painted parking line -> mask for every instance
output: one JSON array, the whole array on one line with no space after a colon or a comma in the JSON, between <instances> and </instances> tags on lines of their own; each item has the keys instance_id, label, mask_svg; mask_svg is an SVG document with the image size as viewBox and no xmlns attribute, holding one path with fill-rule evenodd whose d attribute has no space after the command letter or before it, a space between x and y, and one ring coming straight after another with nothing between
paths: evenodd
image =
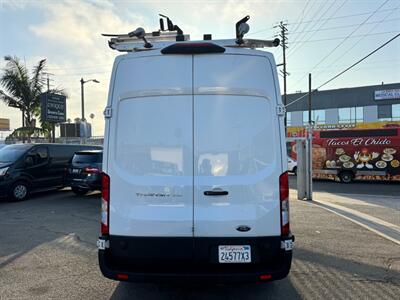
<instances>
[{"instance_id":1,"label":"painted parking line","mask_svg":"<svg viewBox=\"0 0 400 300\"><path fill-rule=\"evenodd\" d=\"M379 235L380 236L400 245L400 227L396 225L390 223L352 209L325 201L318 200L314 200L306 203L314 205L336 214L353 222Z\"/></svg>"}]
</instances>

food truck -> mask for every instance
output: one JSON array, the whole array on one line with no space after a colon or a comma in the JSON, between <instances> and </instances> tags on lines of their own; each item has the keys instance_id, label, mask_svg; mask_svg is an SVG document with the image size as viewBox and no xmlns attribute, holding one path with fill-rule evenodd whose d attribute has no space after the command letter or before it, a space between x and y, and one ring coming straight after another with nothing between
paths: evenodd
<instances>
[{"instance_id":1,"label":"food truck","mask_svg":"<svg viewBox=\"0 0 400 300\"><path fill-rule=\"evenodd\" d=\"M355 128L350 129L316 130L313 131L312 163L313 171L313 178L320 179L330 179L341 182L348 183L354 180L377 180L400 181L400 127L395 126L393 127L388 126L383 128L367 128L363 129ZM289 154L293 159L296 159L296 150L295 143L290 143ZM305 136L306 132L298 132L296 136Z\"/></svg>"}]
</instances>

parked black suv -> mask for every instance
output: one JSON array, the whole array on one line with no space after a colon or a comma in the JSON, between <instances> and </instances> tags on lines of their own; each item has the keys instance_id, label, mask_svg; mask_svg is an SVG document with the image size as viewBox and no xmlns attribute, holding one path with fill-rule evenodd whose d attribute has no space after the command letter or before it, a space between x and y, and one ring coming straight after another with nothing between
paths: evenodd
<instances>
[{"instance_id":1,"label":"parked black suv","mask_svg":"<svg viewBox=\"0 0 400 300\"><path fill-rule=\"evenodd\" d=\"M72 160L70 167L68 171L68 178L73 192L78 195L83 195L87 193L92 190L101 190L101 183L102 161L102 150L83 150L75 153Z\"/></svg>"},{"instance_id":2,"label":"parked black suv","mask_svg":"<svg viewBox=\"0 0 400 300\"><path fill-rule=\"evenodd\" d=\"M0 196L9 196L15 200L23 200L27 198L30 192L37 190L41 190L53 188L59 188L67 186L66 173L68 167L75 152L86 149L102 149L99 146L53 144L15 144L13 145L8 145L0 149Z\"/></svg>"}]
</instances>

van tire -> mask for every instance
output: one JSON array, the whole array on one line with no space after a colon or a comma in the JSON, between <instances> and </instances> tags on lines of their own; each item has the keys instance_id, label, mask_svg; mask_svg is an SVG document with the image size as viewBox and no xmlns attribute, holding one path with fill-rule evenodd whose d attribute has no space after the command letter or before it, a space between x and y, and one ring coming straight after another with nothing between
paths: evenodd
<instances>
[{"instance_id":1,"label":"van tire","mask_svg":"<svg viewBox=\"0 0 400 300\"><path fill-rule=\"evenodd\" d=\"M78 196L82 196L87 194L90 191L87 189L83 189L79 188L73 187L71 188L74 193Z\"/></svg>"},{"instance_id":2,"label":"van tire","mask_svg":"<svg viewBox=\"0 0 400 300\"><path fill-rule=\"evenodd\" d=\"M354 176L352 172L341 172L339 175L340 181L343 183L351 183L353 180Z\"/></svg>"},{"instance_id":3,"label":"van tire","mask_svg":"<svg viewBox=\"0 0 400 300\"><path fill-rule=\"evenodd\" d=\"M17 201L21 201L25 200L28 196L30 192L29 184L25 181L18 181L12 185L10 192L10 196L12 200Z\"/></svg>"}]
</instances>

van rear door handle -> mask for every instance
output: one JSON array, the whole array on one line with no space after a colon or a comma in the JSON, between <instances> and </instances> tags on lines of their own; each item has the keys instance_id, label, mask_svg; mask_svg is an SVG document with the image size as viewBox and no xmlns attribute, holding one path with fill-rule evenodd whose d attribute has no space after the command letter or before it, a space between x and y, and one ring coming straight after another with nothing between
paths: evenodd
<instances>
[{"instance_id":1,"label":"van rear door handle","mask_svg":"<svg viewBox=\"0 0 400 300\"><path fill-rule=\"evenodd\" d=\"M204 195L209 196L221 196L228 195L228 191L218 190L213 190L209 191L204 191Z\"/></svg>"}]
</instances>

